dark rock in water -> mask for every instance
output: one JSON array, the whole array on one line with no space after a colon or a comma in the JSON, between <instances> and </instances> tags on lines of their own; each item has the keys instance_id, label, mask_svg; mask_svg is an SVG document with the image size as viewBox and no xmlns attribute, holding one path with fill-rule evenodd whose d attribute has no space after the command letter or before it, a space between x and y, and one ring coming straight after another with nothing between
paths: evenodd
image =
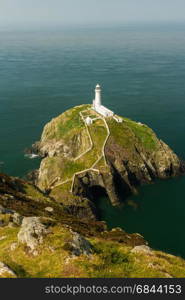
<instances>
[{"instance_id":1,"label":"dark rock in water","mask_svg":"<svg viewBox=\"0 0 185 300\"><path fill-rule=\"evenodd\" d=\"M139 204L135 201L131 199L129 199L126 201L127 205L131 206L135 211L139 206Z\"/></svg>"}]
</instances>

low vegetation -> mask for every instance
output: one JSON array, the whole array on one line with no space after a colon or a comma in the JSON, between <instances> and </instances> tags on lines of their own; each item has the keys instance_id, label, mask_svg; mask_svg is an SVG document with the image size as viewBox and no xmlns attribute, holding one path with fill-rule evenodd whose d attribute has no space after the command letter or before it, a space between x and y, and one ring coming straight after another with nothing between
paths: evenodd
<instances>
[{"instance_id":1,"label":"low vegetation","mask_svg":"<svg viewBox=\"0 0 185 300\"><path fill-rule=\"evenodd\" d=\"M42 136L42 140L45 141L51 140L55 139L55 141L62 139L72 130L73 131L78 133L79 129L84 128L84 123L81 118L79 114L79 112L89 108L91 106L87 105L80 105L82 106L77 106L73 108L68 110L59 116L55 118L49 123L45 126Z\"/></svg>"},{"instance_id":2,"label":"low vegetation","mask_svg":"<svg viewBox=\"0 0 185 300\"><path fill-rule=\"evenodd\" d=\"M138 139L140 143L144 145L145 148L152 151L156 150L158 145L158 141L156 136L152 129L147 126L147 125L135 122L129 119L124 118L125 121L127 125L131 128L135 135Z\"/></svg>"},{"instance_id":3,"label":"low vegetation","mask_svg":"<svg viewBox=\"0 0 185 300\"><path fill-rule=\"evenodd\" d=\"M109 119L108 124L110 128L111 133L114 138L116 142L125 148L130 148L131 150L134 145L133 141L136 144L142 145L147 151L152 151L156 150L158 145L158 141L156 136L154 132L147 126L143 124L135 122L127 118L122 118L124 122L120 123L116 123L114 119Z\"/></svg>"},{"instance_id":4,"label":"low vegetation","mask_svg":"<svg viewBox=\"0 0 185 300\"><path fill-rule=\"evenodd\" d=\"M185 260L159 251L152 251L151 254L145 253L131 253L133 248L123 242L111 241L98 237L89 238L90 243L93 245L93 253L89 256L84 255L76 256L71 255L70 250L64 245L69 241L71 233L67 227L63 226L53 226L48 234L44 239L43 244L38 247L38 255L35 256L29 253L25 245L17 243L17 235L19 228L12 228L6 227L0 228L0 236L3 237L0 241L0 261L2 261L16 273L17 277L28 277L26 278L40 277L55 278L74 277L78 278L83 277L87 277L91 278L98 277L104 278L117 277L123 278L128 277L134 278L153 277L159 278L164 277L185 277Z\"/></svg>"}]
</instances>

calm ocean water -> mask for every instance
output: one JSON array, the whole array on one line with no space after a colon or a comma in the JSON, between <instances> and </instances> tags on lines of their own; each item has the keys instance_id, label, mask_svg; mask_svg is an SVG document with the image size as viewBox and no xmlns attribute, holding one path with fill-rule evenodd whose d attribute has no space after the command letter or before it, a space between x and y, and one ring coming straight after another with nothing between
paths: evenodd
<instances>
[{"instance_id":1,"label":"calm ocean water","mask_svg":"<svg viewBox=\"0 0 185 300\"><path fill-rule=\"evenodd\" d=\"M1 170L11 175L22 176L39 165L39 160L31 160L24 157L24 149L39 139L44 124L70 107L84 103L90 103L94 95L94 85L99 82L103 87L104 104L116 112L130 118L147 124L153 128L160 138L170 145L180 157L185 158L185 24L156 25L127 25L111 28L92 28L87 29L81 28L39 32L0 32L0 152ZM181 178L165 181L160 181L153 185L142 187L139 195L129 198L139 203L139 208L126 207L125 209L112 208L106 199L99 199L98 203L103 219L107 220L110 227L117 226L122 227L129 232L138 232L144 235L152 247L170 252L185 257L185 178Z\"/></svg>"}]
</instances>

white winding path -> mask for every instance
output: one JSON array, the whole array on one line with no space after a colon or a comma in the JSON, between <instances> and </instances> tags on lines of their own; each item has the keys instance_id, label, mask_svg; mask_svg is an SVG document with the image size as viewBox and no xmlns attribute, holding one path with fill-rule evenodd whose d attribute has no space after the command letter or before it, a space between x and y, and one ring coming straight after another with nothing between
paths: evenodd
<instances>
[{"instance_id":1,"label":"white winding path","mask_svg":"<svg viewBox=\"0 0 185 300\"><path fill-rule=\"evenodd\" d=\"M107 135L105 139L104 143L102 147L102 154L93 164L90 168L74 173L73 177L64 181L60 182L57 181L61 180L61 178L60 177L56 177L52 182L50 185L50 188L54 188L55 187L60 186L67 183L72 181L71 187L70 191L73 192L74 185L75 179L76 176L86 172L89 171L93 171L98 173L99 175L100 171L94 167L99 163L99 162L103 157L106 165L107 163L105 155L105 147L107 142L110 135L110 130L105 118L100 116L99 117L93 118L93 120L97 120L99 119L103 120L104 123L107 130ZM84 119L84 117L82 113L90 110L92 109L88 109L81 112L79 112L79 114L85 125L90 142L90 147L84 152L77 157L72 160L75 161L79 159L87 153L92 150L93 146L94 146L90 133L89 129ZM59 183L55 184L57 182Z\"/></svg>"},{"instance_id":2,"label":"white winding path","mask_svg":"<svg viewBox=\"0 0 185 300\"><path fill-rule=\"evenodd\" d=\"M81 112L79 112L79 114L85 125L87 132L90 142L90 146L85 152L81 154L77 157L73 159L75 161L82 157L83 156L87 153L92 150L93 146L93 142L90 134L89 129L86 123L82 114L82 112L86 112L90 110L90 109L86 110L85 110Z\"/></svg>"}]
</instances>

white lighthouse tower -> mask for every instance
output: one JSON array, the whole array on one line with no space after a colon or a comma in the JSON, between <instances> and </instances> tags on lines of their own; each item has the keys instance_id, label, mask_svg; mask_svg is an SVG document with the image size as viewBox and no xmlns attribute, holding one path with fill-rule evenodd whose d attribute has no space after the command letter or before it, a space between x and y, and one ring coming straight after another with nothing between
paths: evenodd
<instances>
[{"instance_id":1,"label":"white lighthouse tower","mask_svg":"<svg viewBox=\"0 0 185 300\"><path fill-rule=\"evenodd\" d=\"M97 83L95 90L95 99L93 101L93 109L97 112L105 117L112 117L114 114L114 112L113 112L104 106L102 105L101 98L101 86L98 84Z\"/></svg>"},{"instance_id":2,"label":"white lighthouse tower","mask_svg":"<svg viewBox=\"0 0 185 300\"><path fill-rule=\"evenodd\" d=\"M95 90L95 98L94 103L96 107L100 107L101 105L101 88L99 84L97 84Z\"/></svg>"}]
</instances>

